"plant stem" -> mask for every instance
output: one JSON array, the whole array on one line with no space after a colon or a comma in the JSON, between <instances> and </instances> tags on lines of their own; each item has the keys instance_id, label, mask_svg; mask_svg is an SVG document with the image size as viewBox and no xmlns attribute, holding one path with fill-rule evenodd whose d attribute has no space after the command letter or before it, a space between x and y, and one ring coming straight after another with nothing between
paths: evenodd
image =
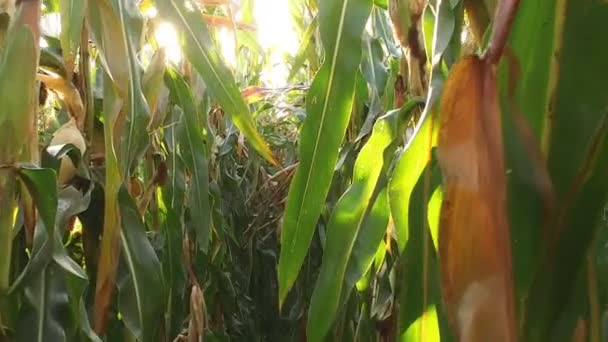
<instances>
[{"instance_id":1,"label":"plant stem","mask_svg":"<svg viewBox=\"0 0 608 342\"><path fill-rule=\"evenodd\" d=\"M12 237L14 216L13 214L16 202L14 194L16 184L14 175L3 169L0 173L0 338L2 335L2 327L7 326L6 321L10 314L8 296L8 291L10 284L10 276L12 249Z\"/></svg>"},{"instance_id":2,"label":"plant stem","mask_svg":"<svg viewBox=\"0 0 608 342\"><path fill-rule=\"evenodd\" d=\"M5 171L1 171L0 178L0 293L4 293L8 290L9 286L10 265L12 249L13 210L15 205L15 199L14 195L15 185L15 179L13 174L9 174Z\"/></svg>"},{"instance_id":3,"label":"plant stem","mask_svg":"<svg viewBox=\"0 0 608 342\"><path fill-rule=\"evenodd\" d=\"M503 0L497 5L494 20L494 25L489 47L484 59L489 63L494 65L498 64L507 41L519 4L519 0Z\"/></svg>"}]
</instances>

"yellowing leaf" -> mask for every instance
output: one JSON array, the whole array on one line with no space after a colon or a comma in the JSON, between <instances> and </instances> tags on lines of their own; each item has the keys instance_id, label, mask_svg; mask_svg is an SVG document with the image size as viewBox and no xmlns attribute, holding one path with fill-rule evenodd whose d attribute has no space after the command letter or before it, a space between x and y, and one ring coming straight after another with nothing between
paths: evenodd
<instances>
[{"instance_id":1,"label":"yellowing leaf","mask_svg":"<svg viewBox=\"0 0 608 342\"><path fill-rule=\"evenodd\" d=\"M72 82L56 74L50 74L37 73L37 79L45 84L49 88L56 91L62 101L64 101L68 108L72 117L76 120L76 124L80 129L84 128L85 115L84 110L84 105L78 91Z\"/></svg>"},{"instance_id":2,"label":"yellowing leaf","mask_svg":"<svg viewBox=\"0 0 608 342\"><path fill-rule=\"evenodd\" d=\"M82 134L76 125L76 121L72 118L58 129L54 134L52 139L50 145L54 145L73 144L80 151L81 155L84 155L86 148L86 143ZM62 157L58 176L58 183L61 185L65 185L75 176L77 168L76 167L68 156Z\"/></svg>"},{"instance_id":3,"label":"yellowing leaf","mask_svg":"<svg viewBox=\"0 0 608 342\"><path fill-rule=\"evenodd\" d=\"M517 340L512 283L509 228L507 214L503 150L500 117L497 96L495 67L476 57L467 57L454 66L446 83L441 101L441 118L437 152L444 180L444 200L441 211L439 234L439 250L441 261L442 289L451 323L460 341L513 341Z\"/></svg>"}]
</instances>

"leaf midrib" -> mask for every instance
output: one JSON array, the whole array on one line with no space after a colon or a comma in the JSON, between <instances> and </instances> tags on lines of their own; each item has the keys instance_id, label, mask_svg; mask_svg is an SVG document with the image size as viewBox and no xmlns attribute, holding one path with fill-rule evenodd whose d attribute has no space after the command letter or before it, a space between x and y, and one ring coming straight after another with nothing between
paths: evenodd
<instances>
[{"instance_id":1,"label":"leaf midrib","mask_svg":"<svg viewBox=\"0 0 608 342\"><path fill-rule=\"evenodd\" d=\"M133 70L132 52L129 48L129 42L126 33L127 26L124 23L124 16L123 1L118 1L119 17L121 25L121 30L123 46L125 50L127 57L126 59L128 64L129 82L129 92L128 96L130 97L130 114L129 133L127 147L127 156L130 156L131 148L133 139L132 139L135 123L135 87L134 83L136 80ZM131 161L127 159L126 163L127 168Z\"/></svg>"},{"instance_id":2,"label":"leaf midrib","mask_svg":"<svg viewBox=\"0 0 608 342\"><path fill-rule=\"evenodd\" d=\"M298 234L300 229L301 213L308 196L308 190L315 164L318 147L321 134L323 131L328 105L328 100L333 88L333 81L340 43L341 42L346 10L350 0L345 0L343 3L336 39L336 43L334 49L330 66L330 73L328 81L328 85L323 104L323 109L321 115L320 126L316 137L311 161L310 170L308 173L302 198L300 202L296 224L295 237L292 242L291 247L292 254L295 248Z\"/></svg>"},{"instance_id":3,"label":"leaf midrib","mask_svg":"<svg viewBox=\"0 0 608 342\"><path fill-rule=\"evenodd\" d=\"M143 313L141 309L142 307L142 302L140 290L138 286L138 282L137 269L133 261L133 257L129 248L127 240L123 230L121 228L120 234L124 249L125 258L129 266L130 272L129 272L132 278L133 286L135 294L137 305L137 309L139 320L141 325L142 333L142 338L145 330L144 323Z\"/></svg>"}]
</instances>

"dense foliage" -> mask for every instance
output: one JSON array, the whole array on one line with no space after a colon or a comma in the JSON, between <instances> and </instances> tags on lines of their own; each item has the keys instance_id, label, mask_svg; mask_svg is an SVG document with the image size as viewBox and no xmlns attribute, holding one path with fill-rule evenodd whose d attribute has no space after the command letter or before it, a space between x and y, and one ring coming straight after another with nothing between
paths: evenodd
<instances>
[{"instance_id":1,"label":"dense foliage","mask_svg":"<svg viewBox=\"0 0 608 342\"><path fill-rule=\"evenodd\" d=\"M20 0L0 3L0 341L453 341L598 341L607 335L608 229L605 208L608 198L608 101L603 84L608 77L608 52L602 32L608 31L608 2L593 0L287 0L294 48L264 45L260 29L264 21L284 19L260 14L255 0Z\"/></svg>"}]
</instances>

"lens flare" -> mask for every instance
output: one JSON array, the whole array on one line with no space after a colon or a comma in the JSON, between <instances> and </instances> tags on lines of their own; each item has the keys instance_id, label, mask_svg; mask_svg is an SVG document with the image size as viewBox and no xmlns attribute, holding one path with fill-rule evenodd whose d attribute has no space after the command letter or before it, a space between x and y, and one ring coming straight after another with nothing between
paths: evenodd
<instances>
[{"instance_id":1,"label":"lens flare","mask_svg":"<svg viewBox=\"0 0 608 342\"><path fill-rule=\"evenodd\" d=\"M181 61L182 56L177 32L173 26L169 23L164 22L159 24L155 31L155 38L159 46L165 48L166 55L169 61L173 63L177 63Z\"/></svg>"}]
</instances>

